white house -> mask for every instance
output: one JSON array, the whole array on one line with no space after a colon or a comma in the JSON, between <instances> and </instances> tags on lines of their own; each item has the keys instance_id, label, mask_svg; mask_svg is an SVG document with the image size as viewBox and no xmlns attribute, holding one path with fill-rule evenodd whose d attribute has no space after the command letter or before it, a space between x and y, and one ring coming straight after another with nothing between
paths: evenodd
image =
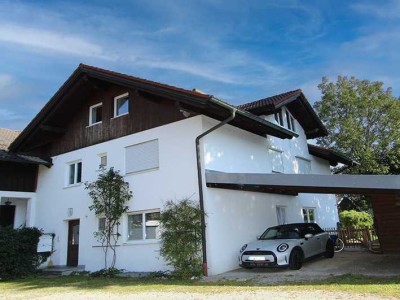
<instances>
[{"instance_id":1,"label":"white house","mask_svg":"<svg viewBox=\"0 0 400 300\"><path fill-rule=\"evenodd\" d=\"M271 97L237 107L228 104L210 95L178 88L81 64L52 98L10 146L10 152L28 155L38 169L35 189L27 192L8 190L6 186L0 186L0 196L3 205L5 198L13 204L26 199L26 209L16 213L15 218L24 218L27 225L33 225L55 235L52 260L55 265L84 265L87 270L94 271L103 267L103 252L93 235L102 223L88 208L91 202L83 183L97 180L99 166L112 167L120 171L133 193L133 198L129 203L129 212L122 217L121 237L118 243L116 267L132 271L155 271L168 269L158 251L160 244L158 226L159 214L166 200L179 200L187 197L202 204L206 213L204 251L209 276L237 268L237 253L242 244L252 240L266 228L279 223L298 222L317 222L323 227L335 227L338 220L335 196L323 194L302 194L263 190L240 190L240 186L216 186L207 181L206 172L243 173L330 174L330 164L350 162L335 152L306 144L307 140L326 134L326 130L300 90Z\"/></svg>"}]
</instances>

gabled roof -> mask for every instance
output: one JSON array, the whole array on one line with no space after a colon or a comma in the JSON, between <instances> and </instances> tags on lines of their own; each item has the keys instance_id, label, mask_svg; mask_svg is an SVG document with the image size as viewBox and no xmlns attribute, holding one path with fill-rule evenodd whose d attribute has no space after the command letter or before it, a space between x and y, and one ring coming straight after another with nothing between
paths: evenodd
<instances>
[{"instance_id":1,"label":"gabled roof","mask_svg":"<svg viewBox=\"0 0 400 300\"><path fill-rule=\"evenodd\" d=\"M45 165L45 166L49 167L53 164L51 162L40 158L31 156L23 155L17 153L9 152L5 150L0 150L0 161L12 162L21 163L32 164L41 165Z\"/></svg>"},{"instance_id":2,"label":"gabled roof","mask_svg":"<svg viewBox=\"0 0 400 300\"><path fill-rule=\"evenodd\" d=\"M80 64L78 67L56 93L10 146L10 150L17 152L25 152L24 146L36 138L41 137L45 134L63 134L63 129L54 125L60 123L60 114L63 113L62 107L67 107L72 110L78 106L78 100L71 96L72 91L80 87L90 85L95 85L99 81L136 89L142 92L170 99L176 102L178 106L198 114L203 114L216 119L221 120L225 119L230 115L232 110L237 108L218 99L210 95L184 89L128 75L83 64ZM297 135L292 132L256 116L249 112L238 109L234 120L229 123L230 124L262 136L271 135L282 138L291 138Z\"/></svg>"},{"instance_id":3,"label":"gabled roof","mask_svg":"<svg viewBox=\"0 0 400 300\"><path fill-rule=\"evenodd\" d=\"M318 137L326 136L328 133L325 127L321 121L300 89L276 95L240 105L238 107L239 109L248 111L256 115L269 115L275 113L285 105L291 113L301 125L305 131L307 139L310 139Z\"/></svg>"},{"instance_id":4,"label":"gabled roof","mask_svg":"<svg viewBox=\"0 0 400 300\"><path fill-rule=\"evenodd\" d=\"M352 166L356 164L354 161L347 157L343 154L337 151L330 149L324 148L319 146L308 144L308 149L310 154L315 156L326 160L329 161L329 162L331 166L336 166L339 162L348 166Z\"/></svg>"},{"instance_id":5,"label":"gabled roof","mask_svg":"<svg viewBox=\"0 0 400 300\"><path fill-rule=\"evenodd\" d=\"M9 145L17 138L20 133L20 131L3 128L0 128L0 150L4 150L8 149Z\"/></svg>"}]
</instances>

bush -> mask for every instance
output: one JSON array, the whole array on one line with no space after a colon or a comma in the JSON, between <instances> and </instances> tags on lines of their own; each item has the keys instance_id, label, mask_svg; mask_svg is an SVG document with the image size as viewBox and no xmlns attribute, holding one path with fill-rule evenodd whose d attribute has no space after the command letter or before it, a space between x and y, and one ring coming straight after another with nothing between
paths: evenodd
<instances>
[{"instance_id":1,"label":"bush","mask_svg":"<svg viewBox=\"0 0 400 300\"><path fill-rule=\"evenodd\" d=\"M168 264L174 268L170 276L177 278L186 279L194 277L198 277L202 275L201 234L201 219L202 213L198 204L194 203L187 199L185 199L177 203L170 201L166 203L160 217L161 225L162 229L161 236L162 243L161 248L161 254L166 260Z\"/></svg>"},{"instance_id":2,"label":"bush","mask_svg":"<svg viewBox=\"0 0 400 300\"><path fill-rule=\"evenodd\" d=\"M347 210L339 213L339 217L343 227L348 227L363 228L367 227L371 227L373 224L373 219L371 215L365 212L360 212L353 210Z\"/></svg>"},{"instance_id":3,"label":"bush","mask_svg":"<svg viewBox=\"0 0 400 300\"><path fill-rule=\"evenodd\" d=\"M35 273L39 262L39 256L37 253L37 245L39 241L39 238L42 234L40 230L36 228L29 228L13 229L9 227L0 227L0 278L1 280L27 276Z\"/></svg>"}]
</instances>

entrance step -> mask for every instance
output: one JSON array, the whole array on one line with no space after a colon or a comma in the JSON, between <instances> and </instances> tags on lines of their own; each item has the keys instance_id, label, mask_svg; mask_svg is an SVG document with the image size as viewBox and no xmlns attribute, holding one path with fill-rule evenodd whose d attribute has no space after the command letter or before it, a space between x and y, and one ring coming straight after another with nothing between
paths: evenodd
<instances>
[{"instance_id":1,"label":"entrance step","mask_svg":"<svg viewBox=\"0 0 400 300\"><path fill-rule=\"evenodd\" d=\"M68 266L54 266L43 269L42 270L44 276L51 276L49 277L56 276L66 276L71 275L72 272L81 272L85 271L85 266L83 265L74 267Z\"/></svg>"}]
</instances>

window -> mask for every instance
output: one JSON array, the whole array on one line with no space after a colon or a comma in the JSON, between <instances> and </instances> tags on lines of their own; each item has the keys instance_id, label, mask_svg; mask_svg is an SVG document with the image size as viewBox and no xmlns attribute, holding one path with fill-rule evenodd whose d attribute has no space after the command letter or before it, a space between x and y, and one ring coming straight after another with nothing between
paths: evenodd
<instances>
[{"instance_id":1,"label":"window","mask_svg":"<svg viewBox=\"0 0 400 300\"><path fill-rule=\"evenodd\" d=\"M268 149L268 153L270 161L272 168L272 172L278 173L282 173L284 172L283 163L282 152L278 150L272 149Z\"/></svg>"},{"instance_id":2,"label":"window","mask_svg":"<svg viewBox=\"0 0 400 300\"><path fill-rule=\"evenodd\" d=\"M102 121L102 103L101 103L94 105L89 108L89 126L92 125L103 122Z\"/></svg>"},{"instance_id":3,"label":"window","mask_svg":"<svg viewBox=\"0 0 400 300\"><path fill-rule=\"evenodd\" d=\"M300 157L296 157L295 160L295 173L298 174L310 174L311 172L311 161Z\"/></svg>"},{"instance_id":4,"label":"window","mask_svg":"<svg viewBox=\"0 0 400 300\"><path fill-rule=\"evenodd\" d=\"M107 154L105 153L97 155L99 156L99 167L100 169L106 167L107 165Z\"/></svg>"},{"instance_id":5,"label":"window","mask_svg":"<svg viewBox=\"0 0 400 300\"><path fill-rule=\"evenodd\" d=\"M69 164L68 171L68 185L72 185L77 184L82 182L82 162L77 162Z\"/></svg>"},{"instance_id":6,"label":"window","mask_svg":"<svg viewBox=\"0 0 400 300\"><path fill-rule=\"evenodd\" d=\"M304 208L302 209L303 219L305 223L314 223L316 222L315 213L315 209L313 208Z\"/></svg>"},{"instance_id":7,"label":"window","mask_svg":"<svg viewBox=\"0 0 400 300\"><path fill-rule=\"evenodd\" d=\"M143 171L148 170L155 169L159 167L159 152L158 139L126 147L126 174L131 173Z\"/></svg>"},{"instance_id":8,"label":"window","mask_svg":"<svg viewBox=\"0 0 400 300\"><path fill-rule=\"evenodd\" d=\"M160 211L152 211L154 212L149 212L135 213L128 215L128 233L127 240L129 241L146 240L150 240L159 239L160 237L159 227L160 223Z\"/></svg>"},{"instance_id":9,"label":"window","mask_svg":"<svg viewBox=\"0 0 400 300\"><path fill-rule=\"evenodd\" d=\"M295 132L295 119L287 109L281 109L275 113L274 116L275 120L277 124L290 130L294 132ZM286 122L285 120L286 117Z\"/></svg>"},{"instance_id":10,"label":"window","mask_svg":"<svg viewBox=\"0 0 400 300\"><path fill-rule=\"evenodd\" d=\"M278 206L276 207L277 217L278 225L280 225L287 224L286 215L286 207L284 206Z\"/></svg>"},{"instance_id":11,"label":"window","mask_svg":"<svg viewBox=\"0 0 400 300\"><path fill-rule=\"evenodd\" d=\"M283 117L282 110L280 110L274 114L276 123L280 125L280 126L284 126Z\"/></svg>"},{"instance_id":12,"label":"window","mask_svg":"<svg viewBox=\"0 0 400 300\"><path fill-rule=\"evenodd\" d=\"M125 94L118 96L114 98L114 117L115 117L130 113L129 112L129 95L130 94L126 93Z\"/></svg>"},{"instance_id":13,"label":"window","mask_svg":"<svg viewBox=\"0 0 400 300\"><path fill-rule=\"evenodd\" d=\"M295 132L295 125L294 118L287 109L286 111L287 127L290 130L294 132Z\"/></svg>"},{"instance_id":14,"label":"window","mask_svg":"<svg viewBox=\"0 0 400 300\"><path fill-rule=\"evenodd\" d=\"M101 216L98 220L98 231L104 231L106 228L106 218L102 217Z\"/></svg>"}]
</instances>

